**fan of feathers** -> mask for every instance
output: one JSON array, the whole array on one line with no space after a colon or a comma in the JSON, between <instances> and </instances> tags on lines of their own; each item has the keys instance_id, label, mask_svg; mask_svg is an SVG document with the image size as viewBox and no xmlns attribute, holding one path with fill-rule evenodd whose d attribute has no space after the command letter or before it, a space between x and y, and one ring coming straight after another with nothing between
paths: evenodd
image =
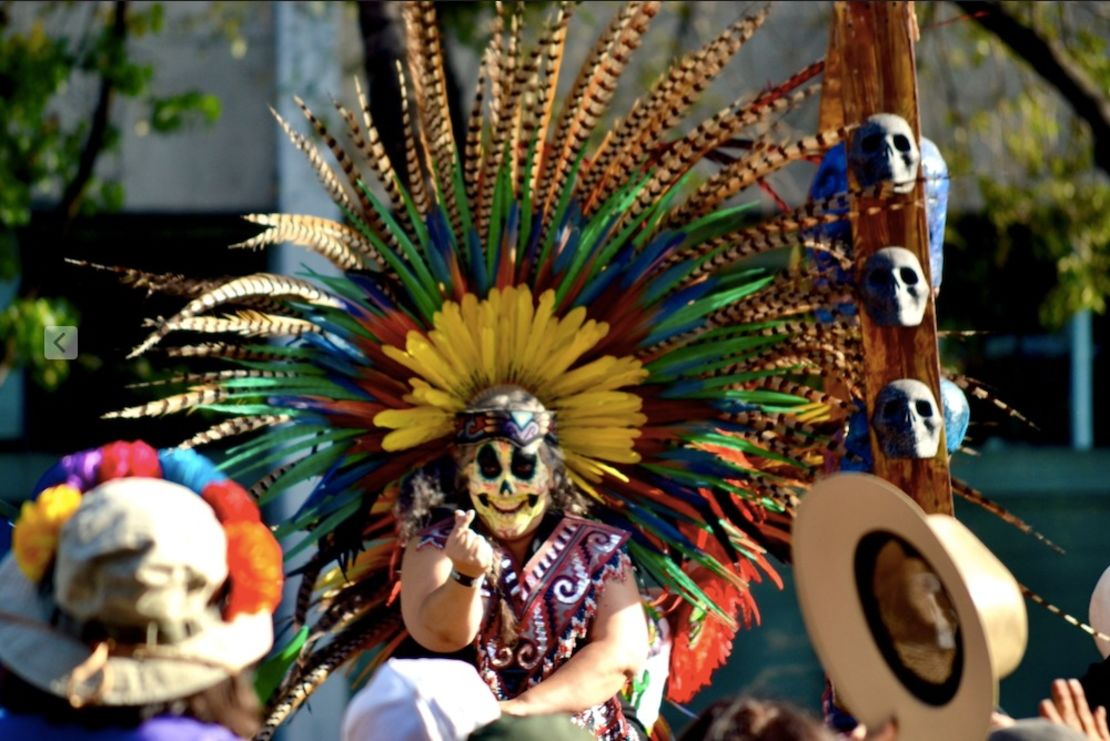
<instances>
[{"instance_id":1,"label":"fan of feathers","mask_svg":"<svg viewBox=\"0 0 1110 741\"><path fill-rule=\"evenodd\" d=\"M603 422L567 402L561 414L583 426L581 438L566 432L572 477L592 505L592 515L633 532L630 548L640 576L663 592L655 605L683 639L671 667L689 693L705 684L726 655L738 625L758 618L748 587L775 572L766 556L789 559L789 526L797 498L817 476L851 457L844 442L848 420L860 407L864 360L852 285L837 278L852 267L851 246L820 227L851 218L853 202L901 209L914 198L883 185L812 201L767 215L735 198L793 163L813 161L849 137L853 126L782 139L778 122L820 90L820 60L778 83L739 97L702 121L686 120L701 95L768 17L765 9L738 19L700 48L679 57L620 118L610 119L607 107L661 3L628 2L605 25L561 102L555 100L574 5L556 4L533 44L525 43L522 5L498 11L464 132L452 129L441 37L432 2L405 2L406 64L399 68L404 133L404 161L390 160L360 87L357 108L335 103L344 130L339 138L298 98L315 140L277 117L344 215L342 220L278 213L249 215L264 230L236 247L251 249L291 242L333 262L340 276L258 274L205 282L117 267L126 283L190 299L180 312L161 320L131 356L162 347L169 336L201 335L204 340L165 349L166 356L216 366L155 383L182 390L107 416L133 418L204 409L227 417L181 444L189 448L249 436L226 452L225 470L258 480L251 491L265 504L302 481L318 481L297 513L274 528L281 537L300 536L286 553L309 552L293 614L293 638L259 676L270 700L266 737L336 668L356 657L355 672L364 677L405 638L396 603L397 501L403 478L442 457L443 404L475 368L420 360L456 312L493 334L516 321L524 330L484 355L498 382L540 378L512 358L538 354L527 333L542 331L542 316L568 329L550 340L567 359L559 388L588 396L612 414ZM780 270L752 266L751 257L789 253ZM976 492L959 484L957 491L1029 529ZM537 387L528 389L549 404L564 398Z\"/></svg>"}]
</instances>

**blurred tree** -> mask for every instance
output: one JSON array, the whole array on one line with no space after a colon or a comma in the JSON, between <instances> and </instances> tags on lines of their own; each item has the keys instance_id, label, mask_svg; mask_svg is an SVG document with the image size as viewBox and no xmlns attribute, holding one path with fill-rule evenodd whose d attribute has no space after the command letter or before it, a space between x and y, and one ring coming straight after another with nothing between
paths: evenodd
<instances>
[{"instance_id":1,"label":"blurred tree","mask_svg":"<svg viewBox=\"0 0 1110 741\"><path fill-rule=\"evenodd\" d=\"M0 282L16 283L15 297L0 313L0 385L11 368L26 367L33 382L50 389L59 385L69 372L65 361L47 361L42 356L42 336L45 325L77 325L77 312L65 298L42 295L62 257L62 245L74 219L82 215L119 209L125 200L121 183L97 178L95 167L100 156L119 147L119 132L112 120L113 102L120 97L134 99L147 106L150 129L157 133L171 133L195 121L214 122L221 112L218 98L193 90L160 97L152 93L153 66L134 61L128 53L128 40L163 31L163 5L154 3L136 9L124 0L107 3L72 3L54 2L19 4L6 0L0 4L0 135ZM55 237L29 244L18 236L33 221ZM79 114L76 92L87 84L96 89L95 100L87 114Z\"/></svg>"},{"instance_id":2,"label":"blurred tree","mask_svg":"<svg viewBox=\"0 0 1110 741\"><path fill-rule=\"evenodd\" d=\"M968 273L984 277L976 303L995 303L1000 311L1038 309L1040 323L1057 328L1077 311L1087 309L1103 314L1110 291L1110 74L1110 6L1104 3L974 2L959 0L953 3L973 22L952 23L944 32L923 34L919 70L940 77L946 92L945 106L948 128L936 136L948 160L955 187L973 181L974 191L963 195L980 199L986 222L966 221L980 228L969 232L954 224L948 235ZM1038 293L1003 291L1014 286L985 278L1000 275L1009 261L1021 263L1028 272L1037 272ZM922 28L946 23L943 3L924 3L920 5ZM1044 272L1056 279L1042 280Z\"/></svg>"}]
</instances>

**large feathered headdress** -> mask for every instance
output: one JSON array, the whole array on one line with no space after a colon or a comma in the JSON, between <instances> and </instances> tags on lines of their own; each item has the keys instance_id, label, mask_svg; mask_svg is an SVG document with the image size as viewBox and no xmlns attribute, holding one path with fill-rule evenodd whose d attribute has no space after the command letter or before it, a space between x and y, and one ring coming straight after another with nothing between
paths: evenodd
<instances>
[{"instance_id":1,"label":"large feathered headdress","mask_svg":"<svg viewBox=\"0 0 1110 741\"><path fill-rule=\"evenodd\" d=\"M344 275L299 278L263 273L192 287L192 300L133 351L136 356L188 332L221 338L168 349L170 356L217 360L231 367L170 379L185 391L113 414L126 418L205 408L230 417L184 443L192 447L250 433L256 437L231 449L224 467L238 475L262 475L252 491L265 503L303 481L318 480L299 512L277 527L278 535L306 534L290 552L313 548L294 614L299 636L283 654L295 667L281 683L271 721L278 722L335 668L357 653L369 664L382 660L404 635L394 596L397 549L393 509L399 480L442 457L470 400L490 387L508 384L524 389L555 415L569 478L592 501L592 516L631 531L630 550L640 575L695 611L726 626L755 614L747 585L772 570L763 554L785 555L794 498L827 462L845 456L842 433L859 393L862 353L851 288L801 264L779 272L750 266L749 258L784 249L818 251L846 269L848 246L818 227L849 218L849 193L841 192L765 219L731 199L792 162L817 158L847 137L847 128L776 142L771 124L817 91L821 62L759 92L743 95L703 121L676 133L693 103L765 19L765 11L740 19L703 47L678 59L602 136L597 129L629 60L659 8L659 2L629 2L604 29L559 106L555 99L572 5L555 8L536 45L526 52L519 15L497 29L483 57L477 93L465 133L452 130L439 33L431 2L406 3L407 67L403 72L405 161L387 157L361 90L358 110L336 105L345 129L342 144L302 102L305 117L339 166L330 166L312 141L278 118L345 216L342 221L287 214L251 215L265 229L242 246L255 247L290 242L327 257ZM725 164L694 188L693 167L707 159ZM867 195L886 198L890 189L878 185ZM720 153L745 144L739 157ZM151 286L159 276L138 275Z\"/></svg>"}]
</instances>

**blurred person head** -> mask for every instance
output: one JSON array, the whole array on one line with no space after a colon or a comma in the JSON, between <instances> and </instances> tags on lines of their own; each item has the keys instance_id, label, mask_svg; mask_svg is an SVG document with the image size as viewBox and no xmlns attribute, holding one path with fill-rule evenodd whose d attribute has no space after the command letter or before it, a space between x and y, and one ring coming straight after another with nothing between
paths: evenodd
<instances>
[{"instance_id":1,"label":"blurred person head","mask_svg":"<svg viewBox=\"0 0 1110 741\"><path fill-rule=\"evenodd\" d=\"M0 564L0 705L9 712L7 733L42 717L54 724L90 729L144 727L144 738L184 737L186 723L221 726L240 736L252 736L259 728L260 708L246 669L265 655L272 645L272 612L281 596L282 553L249 495L197 453L179 450L156 451L144 443L120 442L65 457L36 485L37 497L25 503L13 531L13 550ZM148 722L166 730L147 734ZM203 737L220 738L209 729Z\"/></svg>"},{"instance_id":2,"label":"blurred person head","mask_svg":"<svg viewBox=\"0 0 1110 741\"><path fill-rule=\"evenodd\" d=\"M1084 741L1088 736L1074 729L1039 718L1031 718L1016 721L1009 726L992 731L988 737L988 741Z\"/></svg>"},{"instance_id":3,"label":"blurred person head","mask_svg":"<svg viewBox=\"0 0 1110 741\"><path fill-rule=\"evenodd\" d=\"M457 741L467 738L471 732L499 718L500 708L493 694L472 665L459 661L440 659L389 659L374 675L365 687L353 697L344 714L341 741L370 741L386 738L396 741Z\"/></svg>"},{"instance_id":4,"label":"blurred person head","mask_svg":"<svg viewBox=\"0 0 1110 741\"><path fill-rule=\"evenodd\" d=\"M814 717L786 703L742 697L735 699L718 701L707 707L693 724L682 733L679 741L833 741L836 737Z\"/></svg>"},{"instance_id":5,"label":"blurred person head","mask_svg":"<svg viewBox=\"0 0 1110 741\"><path fill-rule=\"evenodd\" d=\"M565 715L545 715L518 717L506 716L476 730L468 736L468 741L593 741L596 737L591 733L577 726Z\"/></svg>"}]
</instances>

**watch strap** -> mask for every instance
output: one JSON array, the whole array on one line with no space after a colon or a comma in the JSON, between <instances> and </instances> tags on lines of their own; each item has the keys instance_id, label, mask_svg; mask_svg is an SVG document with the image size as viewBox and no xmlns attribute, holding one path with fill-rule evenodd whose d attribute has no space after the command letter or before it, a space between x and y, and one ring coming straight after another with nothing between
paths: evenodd
<instances>
[{"instance_id":1,"label":"watch strap","mask_svg":"<svg viewBox=\"0 0 1110 741\"><path fill-rule=\"evenodd\" d=\"M480 584L484 578L484 574L476 576L468 576L463 574L453 567L451 573L451 578L462 586L470 588Z\"/></svg>"}]
</instances>

